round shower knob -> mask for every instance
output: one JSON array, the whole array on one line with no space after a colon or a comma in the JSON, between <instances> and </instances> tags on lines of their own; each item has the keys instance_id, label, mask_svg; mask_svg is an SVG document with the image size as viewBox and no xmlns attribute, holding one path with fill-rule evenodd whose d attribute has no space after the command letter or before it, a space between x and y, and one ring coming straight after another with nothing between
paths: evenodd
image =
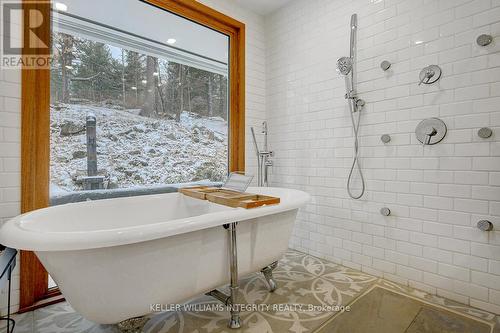
<instances>
[{"instance_id":1,"label":"round shower knob","mask_svg":"<svg viewBox=\"0 0 500 333\"><path fill-rule=\"evenodd\" d=\"M385 216L389 216L391 213L390 209L386 207L384 207L380 209L380 211L381 215Z\"/></svg>"},{"instance_id":2,"label":"round shower knob","mask_svg":"<svg viewBox=\"0 0 500 333\"><path fill-rule=\"evenodd\" d=\"M479 46L484 46L482 47L489 45L493 40L492 36L491 35L483 34L479 36L478 36L476 40L476 41Z\"/></svg>"},{"instance_id":3,"label":"round shower knob","mask_svg":"<svg viewBox=\"0 0 500 333\"><path fill-rule=\"evenodd\" d=\"M489 231L493 230L493 226L492 222L491 222L487 220L479 220L481 221L477 222L477 228L483 231Z\"/></svg>"},{"instance_id":4,"label":"round shower knob","mask_svg":"<svg viewBox=\"0 0 500 333\"><path fill-rule=\"evenodd\" d=\"M391 136L389 134L385 134L381 136L381 141L384 143L389 143L391 140Z\"/></svg>"},{"instance_id":5,"label":"round shower knob","mask_svg":"<svg viewBox=\"0 0 500 333\"><path fill-rule=\"evenodd\" d=\"M481 221L477 222L477 228L483 231L489 231L493 230L493 226L492 222L491 222L487 220L479 220Z\"/></svg>"},{"instance_id":6,"label":"round shower knob","mask_svg":"<svg viewBox=\"0 0 500 333\"><path fill-rule=\"evenodd\" d=\"M383 71L387 71L391 66L391 63L389 61L385 60L381 62L380 66Z\"/></svg>"},{"instance_id":7,"label":"round shower knob","mask_svg":"<svg viewBox=\"0 0 500 333\"><path fill-rule=\"evenodd\" d=\"M481 138L486 139L491 137L493 133L491 129L487 127L484 127L479 130L478 131L478 136Z\"/></svg>"}]
</instances>

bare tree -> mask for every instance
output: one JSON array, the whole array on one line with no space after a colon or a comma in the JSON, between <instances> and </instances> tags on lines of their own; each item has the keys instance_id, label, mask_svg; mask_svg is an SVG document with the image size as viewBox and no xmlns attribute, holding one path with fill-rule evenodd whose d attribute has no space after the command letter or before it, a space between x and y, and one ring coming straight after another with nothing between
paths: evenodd
<instances>
[{"instance_id":1,"label":"bare tree","mask_svg":"<svg viewBox=\"0 0 500 333\"><path fill-rule=\"evenodd\" d=\"M213 116L213 105L212 100L213 94L212 79L212 75L210 72L207 76L207 86L208 84L207 93L207 112L209 117Z\"/></svg>"},{"instance_id":2,"label":"bare tree","mask_svg":"<svg viewBox=\"0 0 500 333\"><path fill-rule=\"evenodd\" d=\"M66 103L69 102L70 94L70 79L69 75L72 68L72 61L74 57L73 52L73 48L74 40L73 36L65 34L61 34L60 42L61 60L62 89L62 101Z\"/></svg>"},{"instance_id":3,"label":"bare tree","mask_svg":"<svg viewBox=\"0 0 500 333\"><path fill-rule=\"evenodd\" d=\"M184 83L183 72L183 66L180 64L178 64L179 74L179 82L178 87L180 100L179 107L176 114L176 121L180 122L181 116L183 110L184 104L184 91L183 87Z\"/></svg>"},{"instance_id":4,"label":"bare tree","mask_svg":"<svg viewBox=\"0 0 500 333\"><path fill-rule=\"evenodd\" d=\"M156 58L148 55L146 58L146 87L145 98L142 110L141 111L141 115L149 117L155 116L156 110L155 108L156 104L156 79L155 75L156 69Z\"/></svg>"}]
</instances>

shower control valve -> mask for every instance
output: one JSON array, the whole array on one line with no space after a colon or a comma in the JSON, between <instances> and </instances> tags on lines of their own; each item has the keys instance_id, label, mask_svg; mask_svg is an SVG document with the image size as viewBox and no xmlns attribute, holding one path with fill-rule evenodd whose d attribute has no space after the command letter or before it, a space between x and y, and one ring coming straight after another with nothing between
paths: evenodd
<instances>
[{"instance_id":1,"label":"shower control valve","mask_svg":"<svg viewBox=\"0 0 500 333\"><path fill-rule=\"evenodd\" d=\"M447 130L446 124L441 120L437 118L428 118L421 121L417 126L415 131L417 139L424 145L432 145L440 142L446 136Z\"/></svg>"},{"instance_id":2,"label":"shower control valve","mask_svg":"<svg viewBox=\"0 0 500 333\"><path fill-rule=\"evenodd\" d=\"M420 86L422 83L427 84L431 84L439 80L441 76L442 72L440 67L436 65L430 65L422 69L419 75L420 81L418 85Z\"/></svg>"}]
</instances>

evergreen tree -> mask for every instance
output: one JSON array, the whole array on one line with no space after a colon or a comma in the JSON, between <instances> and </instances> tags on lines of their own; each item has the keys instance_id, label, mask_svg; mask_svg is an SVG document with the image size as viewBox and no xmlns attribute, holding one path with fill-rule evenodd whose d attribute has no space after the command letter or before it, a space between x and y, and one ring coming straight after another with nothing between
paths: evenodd
<instances>
[{"instance_id":1,"label":"evergreen tree","mask_svg":"<svg viewBox=\"0 0 500 333\"><path fill-rule=\"evenodd\" d=\"M121 104L127 108L139 108L143 117L172 118L180 121L182 112L187 111L203 117L217 116L227 120L228 77L163 59L129 50L116 49L105 44L60 33L55 33L53 39L54 54L51 67L51 94L53 101L69 102L70 94L76 98L86 99L92 102L101 102L110 99L112 104Z\"/></svg>"},{"instance_id":2,"label":"evergreen tree","mask_svg":"<svg viewBox=\"0 0 500 333\"><path fill-rule=\"evenodd\" d=\"M72 62L75 57L75 51L74 44L75 38L67 34L60 33L56 34L53 34L52 39L54 49L51 70L51 86L53 98L59 102L68 102L70 97L70 83L72 67Z\"/></svg>"},{"instance_id":3,"label":"evergreen tree","mask_svg":"<svg viewBox=\"0 0 500 333\"><path fill-rule=\"evenodd\" d=\"M83 40L78 43L78 57L79 61L76 69L76 73L73 79L75 91L77 95L96 101L101 101L107 98L116 97L116 82L118 62L111 57L109 47L105 44L88 40Z\"/></svg>"},{"instance_id":4,"label":"evergreen tree","mask_svg":"<svg viewBox=\"0 0 500 333\"><path fill-rule=\"evenodd\" d=\"M142 102L142 97L144 93L144 87L143 83L142 83L145 71L144 60L144 56L134 51L128 51L128 49L125 53L126 64L125 69L125 79L126 91L129 92L129 97L126 99L127 103L135 107L139 107Z\"/></svg>"}]
</instances>

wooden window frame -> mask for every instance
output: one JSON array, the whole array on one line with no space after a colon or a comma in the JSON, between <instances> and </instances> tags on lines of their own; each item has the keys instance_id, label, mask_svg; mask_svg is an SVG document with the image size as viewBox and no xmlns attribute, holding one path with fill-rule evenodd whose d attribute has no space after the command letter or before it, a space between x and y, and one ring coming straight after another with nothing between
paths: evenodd
<instances>
[{"instance_id":1,"label":"wooden window frame","mask_svg":"<svg viewBox=\"0 0 500 333\"><path fill-rule=\"evenodd\" d=\"M50 69L23 68L22 72L21 133L21 211L24 213L49 206L50 162ZM245 25L236 20L194 0L141 0L144 2L220 32L228 36L230 45L229 58L229 171L245 171ZM29 251L20 251L20 313L60 301L64 299L57 289L48 289L48 274L33 252ZM50 20L43 20L41 40L50 42ZM51 14L45 5L38 8L46 19ZM28 29L24 29L24 40L28 41ZM33 9L33 1L23 0L24 4L29 3Z\"/></svg>"}]
</instances>

